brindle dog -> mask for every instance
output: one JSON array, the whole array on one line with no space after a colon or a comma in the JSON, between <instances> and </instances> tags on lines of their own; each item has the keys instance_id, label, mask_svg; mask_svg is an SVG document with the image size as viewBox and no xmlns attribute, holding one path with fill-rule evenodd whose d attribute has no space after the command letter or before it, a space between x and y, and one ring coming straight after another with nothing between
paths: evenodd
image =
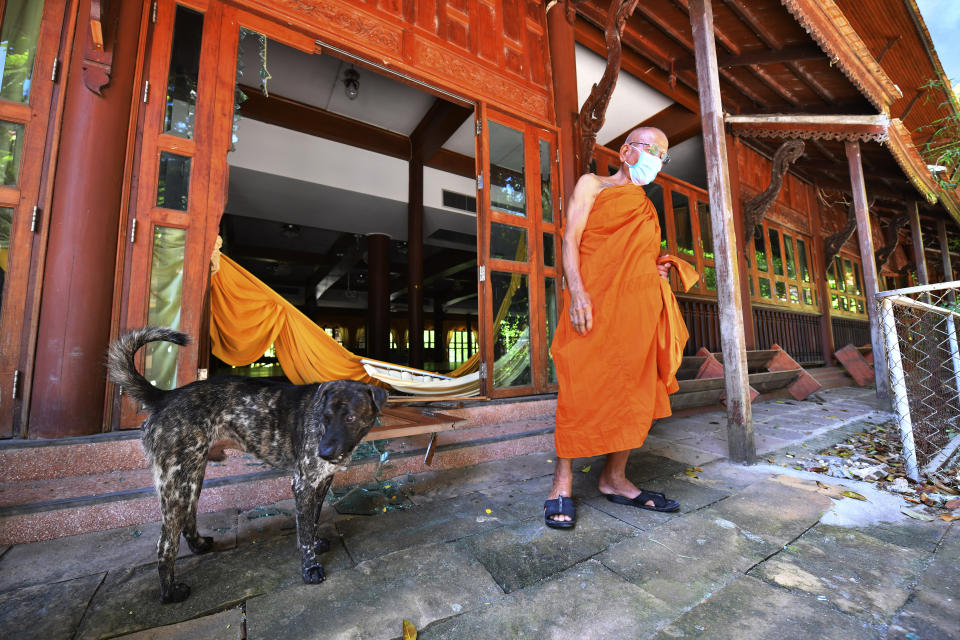
<instances>
[{"instance_id":1,"label":"brindle dog","mask_svg":"<svg viewBox=\"0 0 960 640\"><path fill-rule=\"evenodd\" d=\"M210 551L214 539L199 535L196 524L198 500L202 486L208 451L215 441L232 439L241 449L278 468L291 470L296 509L297 534L304 582L315 584L325 580L324 569L316 557L330 548L327 539L317 538L317 524L322 504L337 467L347 461L357 445L375 423L388 395L383 389L351 380L302 385L231 376L199 381L168 391L155 387L135 369L134 354L149 342L164 341L186 346L189 337L169 328L147 327L124 334L111 345L108 358L109 377L151 412L142 425L142 444L153 471L163 519L157 551L162 603L179 602L189 597L190 587L173 579L181 532L194 554Z\"/></svg>"}]
</instances>

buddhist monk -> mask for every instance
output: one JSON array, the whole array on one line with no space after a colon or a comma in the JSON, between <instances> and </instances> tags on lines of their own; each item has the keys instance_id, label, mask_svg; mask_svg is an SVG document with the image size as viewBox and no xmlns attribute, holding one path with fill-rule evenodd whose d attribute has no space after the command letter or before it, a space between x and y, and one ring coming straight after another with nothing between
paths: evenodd
<instances>
[{"instance_id":1,"label":"buddhist monk","mask_svg":"<svg viewBox=\"0 0 960 640\"><path fill-rule=\"evenodd\" d=\"M563 237L564 309L569 316L561 319L551 348L559 382L555 437L557 459L552 489L544 509L545 525L555 528L573 528L576 516L572 498L572 458L608 454L598 487L610 501L658 511L676 511L680 505L659 493L641 490L626 477L625 468L631 450L642 445L654 419L670 415L668 394L677 389L675 376L688 335L667 278L672 262L689 288L697 277L690 266L669 256L661 256L661 235L657 212L642 187L654 180L667 158L668 140L661 130L644 126L631 132L619 151L621 166L617 174L606 177L587 173L578 180L569 204Z\"/></svg>"}]
</instances>

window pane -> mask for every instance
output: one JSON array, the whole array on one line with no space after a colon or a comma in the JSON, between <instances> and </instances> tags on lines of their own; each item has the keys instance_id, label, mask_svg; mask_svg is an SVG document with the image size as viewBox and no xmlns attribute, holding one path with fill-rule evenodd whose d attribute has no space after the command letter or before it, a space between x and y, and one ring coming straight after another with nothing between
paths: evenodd
<instances>
[{"instance_id":1,"label":"window pane","mask_svg":"<svg viewBox=\"0 0 960 640\"><path fill-rule=\"evenodd\" d=\"M800 298L799 289L796 285L790 284L788 288L789 292L789 301L794 304L800 304Z\"/></svg>"},{"instance_id":2,"label":"window pane","mask_svg":"<svg viewBox=\"0 0 960 640\"><path fill-rule=\"evenodd\" d=\"M705 285L708 290L716 290L717 287L716 282L716 271L714 267L710 266L704 266L704 274L703 281Z\"/></svg>"},{"instance_id":3,"label":"window pane","mask_svg":"<svg viewBox=\"0 0 960 640\"><path fill-rule=\"evenodd\" d=\"M861 288L862 277L861 276L861 267L860 263L855 263L854 267L855 287L856 285L855 293L858 295L863 295Z\"/></svg>"},{"instance_id":4,"label":"window pane","mask_svg":"<svg viewBox=\"0 0 960 640\"><path fill-rule=\"evenodd\" d=\"M490 190L491 208L506 213L522 216L526 216L526 206L524 174L524 153L523 134L511 128L495 122L489 122L490 170Z\"/></svg>"},{"instance_id":5,"label":"window pane","mask_svg":"<svg viewBox=\"0 0 960 640\"><path fill-rule=\"evenodd\" d=\"M855 279L853 266L850 259L846 258L844 260L844 276L847 292L860 295L860 292L858 284Z\"/></svg>"},{"instance_id":6,"label":"window pane","mask_svg":"<svg viewBox=\"0 0 960 640\"><path fill-rule=\"evenodd\" d=\"M796 279L796 272L794 254L794 246L792 237L784 233L783 238L786 264L787 278Z\"/></svg>"},{"instance_id":7,"label":"window pane","mask_svg":"<svg viewBox=\"0 0 960 640\"><path fill-rule=\"evenodd\" d=\"M556 327L557 317L556 292L555 278L546 277L545 280L545 313L547 356L547 362L548 382L557 383L556 372L550 348Z\"/></svg>"},{"instance_id":8,"label":"window pane","mask_svg":"<svg viewBox=\"0 0 960 640\"><path fill-rule=\"evenodd\" d=\"M762 228L758 226L755 231L754 246L754 250L757 269L764 272L769 271L766 251Z\"/></svg>"},{"instance_id":9,"label":"window pane","mask_svg":"<svg viewBox=\"0 0 960 640\"><path fill-rule=\"evenodd\" d=\"M556 260L554 236L552 233L543 233L544 261L544 265L549 266L556 266Z\"/></svg>"},{"instance_id":10,"label":"window pane","mask_svg":"<svg viewBox=\"0 0 960 640\"><path fill-rule=\"evenodd\" d=\"M520 274L494 273L492 277L494 320L494 355L493 378L494 387L518 386L531 384L531 359L530 348L528 276Z\"/></svg>"},{"instance_id":11,"label":"window pane","mask_svg":"<svg viewBox=\"0 0 960 640\"><path fill-rule=\"evenodd\" d=\"M845 280L841 258L836 256L834 263L837 286L838 291L846 291Z\"/></svg>"},{"instance_id":12,"label":"window pane","mask_svg":"<svg viewBox=\"0 0 960 640\"><path fill-rule=\"evenodd\" d=\"M0 32L0 69L3 73L0 77L0 99L23 103L28 102L44 4L43 0L7 0Z\"/></svg>"},{"instance_id":13,"label":"window pane","mask_svg":"<svg viewBox=\"0 0 960 640\"><path fill-rule=\"evenodd\" d=\"M787 302L788 300L786 292L786 284L781 281L776 281L775 286L777 295L777 299L782 302Z\"/></svg>"},{"instance_id":14,"label":"window pane","mask_svg":"<svg viewBox=\"0 0 960 640\"><path fill-rule=\"evenodd\" d=\"M803 296L804 304L813 306L814 301L811 289L808 287L803 287Z\"/></svg>"},{"instance_id":15,"label":"window pane","mask_svg":"<svg viewBox=\"0 0 960 640\"><path fill-rule=\"evenodd\" d=\"M799 269L801 280L806 283L810 283L810 275L808 266L807 253L805 242L801 239L797 239L797 248L799 264Z\"/></svg>"},{"instance_id":16,"label":"window pane","mask_svg":"<svg viewBox=\"0 0 960 640\"><path fill-rule=\"evenodd\" d=\"M700 237L704 259L709 260L714 260L714 254L712 242L712 224L710 214L709 204L702 201L697 201L697 212L700 231Z\"/></svg>"},{"instance_id":17,"label":"window pane","mask_svg":"<svg viewBox=\"0 0 960 640\"><path fill-rule=\"evenodd\" d=\"M828 267L826 272L828 284L831 290L837 290L837 281L835 276L835 272L833 262Z\"/></svg>"},{"instance_id":18,"label":"window pane","mask_svg":"<svg viewBox=\"0 0 960 640\"><path fill-rule=\"evenodd\" d=\"M750 293L751 297L756 296L755 291L754 278L750 276L749 283Z\"/></svg>"},{"instance_id":19,"label":"window pane","mask_svg":"<svg viewBox=\"0 0 960 640\"><path fill-rule=\"evenodd\" d=\"M4 186L16 186L18 182L18 177L21 160L22 145L24 132L24 125L0 120L0 177Z\"/></svg>"},{"instance_id":20,"label":"window pane","mask_svg":"<svg viewBox=\"0 0 960 640\"><path fill-rule=\"evenodd\" d=\"M864 304L862 300L857 299L856 302L856 312L859 314L864 314Z\"/></svg>"},{"instance_id":21,"label":"window pane","mask_svg":"<svg viewBox=\"0 0 960 640\"><path fill-rule=\"evenodd\" d=\"M777 230L772 228L768 230L770 242L771 259L773 266L774 275L783 275L784 273L779 238L779 234Z\"/></svg>"},{"instance_id":22,"label":"window pane","mask_svg":"<svg viewBox=\"0 0 960 640\"><path fill-rule=\"evenodd\" d=\"M158 226L154 228L151 267L148 318L148 325L169 327L175 329L180 329L181 303L186 232L184 229ZM153 384L163 389L172 389L176 384L178 347L170 343L162 342L149 343L146 349L145 377Z\"/></svg>"},{"instance_id":23,"label":"window pane","mask_svg":"<svg viewBox=\"0 0 960 640\"><path fill-rule=\"evenodd\" d=\"M4 293L6 273L9 271L8 266L10 245L12 234L12 227L13 209L9 207L0 207L0 309L2 309L3 291Z\"/></svg>"},{"instance_id":24,"label":"window pane","mask_svg":"<svg viewBox=\"0 0 960 640\"><path fill-rule=\"evenodd\" d=\"M157 192L157 207L187 211L188 207L188 200L191 164L191 158L161 151Z\"/></svg>"},{"instance_id":25,"label":"window pane","mask_svg":"<svg viewBox=\"0 0 960 640\"><path fill-rule=\"evenodd\" d=\"M835 294L831 294L831 308L838 311L839 307L838 296Z\"/></svg>"},{"instance_id":26,"label":"window pane","mask_svg":"<svg viewBox=\"0 0 960 640\"><path fill-rule=\"evenodd\" d=\"M758 280L760 296L764 298L771 299L772 297L772 292L770 283L769 279L760 277Z\"/></svg>"},{"instance_id":27,"label":"window pane","mask_svg":"<svg viewBox=\"0 0 960 640\"><path fill-rule=\"evenodd\" d=\"M546 222L553 222L553 216L552 187L551 178L551 172L552 166L550 148L550 143L546 140L539 140L540 169L542 219Z\"/></svg>"},{"instance_id":28,"label":"window pane","mask_svg":"<svg viewBox=\"0 0 960 640\"><path fill-rule=\"evenodd\" d=\"M657 211L661 237L661 249L667 249L667 244L666 227L664 215L664 191L662 186L656 183L649 183L643 187L648 198L652 203Z\"/></svg>"},{"instance_id":29,"label":"window pane","mask_svg":"<svg viewBox=\"0 0 960 640\"><path fill-rule=\"evenodd\" d=\"M677 250L678 254L691 256L695 255L692 228L692 223L689 205L689 200L686 195L673 191L671 196L676 234Z\"/></svg>"},{"instance_id":30,"label":"window pane","mask_svg":"<svg viewBox=\"0 0 960 640\"><path fill-rule=\"evenodd\" d=\"M163 131L182 138L192 139L194 134L194 119L196 106L203 26L203 14L178 4L176 11L166 99L166 106Z\"/></svg>"},{"instance_id":31,"label":"window pane","mask_svg":"<svg viewBox=\"0 0 960 640\"><path fill-rule=\"evenodd\" d=\"M527 261L527 241L525 229L503 224L491 223L490 256L494 258L523 262Z\"/></svg>"}]
</instances>

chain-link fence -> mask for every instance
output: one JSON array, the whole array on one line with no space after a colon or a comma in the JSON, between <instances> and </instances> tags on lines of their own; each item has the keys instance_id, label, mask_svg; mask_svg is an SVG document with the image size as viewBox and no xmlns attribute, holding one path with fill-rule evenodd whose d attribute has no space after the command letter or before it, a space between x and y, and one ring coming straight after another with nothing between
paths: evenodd
<instances>
[{"instance_id":1,"label":"chain-link fence","mask_svg":"<svg viewBox=\"0 0 960 640\"><path fill-rule=\"evenodd\" d=\"M887 355L888 373L894 408L899 425L907 475L914 479L935 471L956 454L960 438L960 336L960 281L942 284L907 288L878 293L877 302Z\"/></svg>"}]
</instances>

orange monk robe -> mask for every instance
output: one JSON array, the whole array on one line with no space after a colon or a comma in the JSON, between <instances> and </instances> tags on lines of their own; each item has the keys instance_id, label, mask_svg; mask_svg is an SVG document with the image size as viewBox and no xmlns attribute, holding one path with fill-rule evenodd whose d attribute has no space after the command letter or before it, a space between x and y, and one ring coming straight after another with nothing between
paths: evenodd
<instances>
[{"instance_id":1,"label":"orange monk robe","mask_svg":"<svg viewBox=\"0 0 960 640\"><path fill-rule=\"evenodd\" d=\"M656 210L641 187L629 184L603 189L596 198L582 235L579 249L581 280L592 301L593 329L585 336L578 335L569 320L570 295L564 290L563 309L551 350L555 362L559 385L555 437L557 456L564 458L585 457L641 447L654 419L671 415L668 394L677 391L676 373L689 334L668 281L657 274L661 235ZM661 259L676 265L686 291L699 279L695 271L685 262L672 257Z\"/></svg>"}]
</instances>

